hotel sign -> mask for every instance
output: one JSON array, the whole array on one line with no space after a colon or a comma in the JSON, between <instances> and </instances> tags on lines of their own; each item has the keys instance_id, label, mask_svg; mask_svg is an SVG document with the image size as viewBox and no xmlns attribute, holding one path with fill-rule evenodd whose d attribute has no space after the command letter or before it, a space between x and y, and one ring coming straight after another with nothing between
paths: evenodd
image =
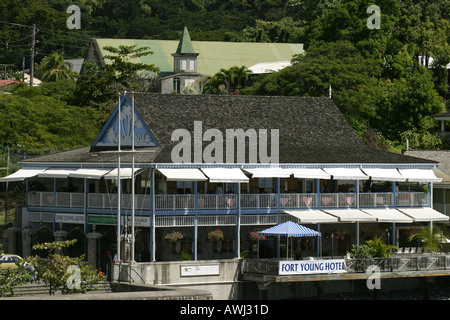
<instances>
[{"instance_id":1,"label":"hotel sign","mask_svg":"<svg viewBox=\"0 0 450 320\"><path fill-rule=\"evenodd\" d=\"M325 260L307 260L279 261L279 275L298 275L302 274L339 273L343 273L347 272L346 270L345 259L327 259Z\"/></svg>"}]
</instances>

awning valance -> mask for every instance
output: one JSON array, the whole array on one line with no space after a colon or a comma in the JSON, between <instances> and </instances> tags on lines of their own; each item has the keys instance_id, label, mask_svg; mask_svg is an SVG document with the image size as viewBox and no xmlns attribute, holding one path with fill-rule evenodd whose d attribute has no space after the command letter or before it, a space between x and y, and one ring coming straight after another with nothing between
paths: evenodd
<instances>
[{"instance_id":1,"label":"awning valance","mask_svg":"<svg viewBox=\"0 0 450 320\"><path fill-rule=\"evenodd\" d=\"M398 210L412 218L416 222L447 221L449 220L449 216L442 214L439 212L431 208L398 208Z\"/></svg>"},{"instance_id":2,"label":"awning valance","mask_svg":"<svg viewBox=\"0 0 450 320\"><path fill-rule=\"evenodd\" d=\"M2 178L0 178L0 182L8 182L23 181L27 178L29 178L33 177L46 170L48 168L39 167L35 167L37 168L24 168L20 169L12 174Z\"/></svg>"},{"instance_id":3,"label":"awning valance","mask_svg":"<svg viewBox=\"0 0 450 320\"><path fill-rule=\"evenodd\" d=\"M120 178L123 179L131 179L132 177L132 168L127 168L120 168ZM118 169L116 168L107 173L103 176L105 180L106 179L113 180L118 178ZM141 171L141 168L134 168L134 170L135 176L140 169Z\"/></svg>"},{"instance_id":4,"label":"awning valance","mask_svg":"<svg viewBox=\"0 0 450 320\"><path fill-rule=\"evenodd\" d=\"M210 182L215 183L249 183L249 178L238 168L201 168L202 172L208 177Z\"/></svg>"},{"instance_id":5,"label":"awning valance","mask_svg":"<svg viewBox=\"0 0 450 320\"><path fill-rule=\"evenodd\" d=\"M77 169L57 168L46 169L45 171L38 174L38 177L43 178L65 178L69 177L70 174L75 173Z\"/></svg>"},{"instance_id":6,"label":"awning valance","mask_svg":"<svg viewBox=\"0 0 450 320\"><path fill-rule=\"evenodd\" d=\"M293 169L289 169L295 178L316 179L330 179L331 175L327 173L323 170L319 168L291 168Z\"/></svg>"},{"instance_id":7,"label":"awning valance","mask_svg":"<svg viewBox=\"0 0 450 320\"><path fill-rule=\"evenodd\" d=\"M374 222L376 221L376 217L374 217L358 209L328 209L323 211L338 218L340 222Z\"/></svg>"},{"instance_id":8,"label":"awning valance","mask_svg":"<svg viewBox=\"0 0 450 320\"><path fill-rule=\"evenodd\" d=\"M166 177L167 181L206 181L207 177L198 169L193 168L193 169L189 168L171 169L172 168L164 169L160 169L158 168L157 170Z\"/></svg>"},{"instance_id":9,"label":"awning valance","mask_svg":"<svg viewBox=\"0 0 450 320\"><path fill-rule=\"evenodd\" d=\"M331 223L338 222L338 218L334 216L328 214L320 210L284 210L283 212L292 216L298 219L299 219L299 223L309 224L324 223Z\"/></svg>"},{"instance_id":10,"label":"awning valance","mask_svg":"<svg viewBox=\"0 0 450 320\"><path fill-rule=\"evenodd\" d=\"M440 178L436 177L432 169L399 169L401 175L405 178L410 182L440 182L443 180Z\"/></svg>"},{"instance_id":11,"label":"awning valance","mask_svg":"<svg viewBox=\"0 0 450 320\"><path fill-rule=\"evenodd\" d=\"M406 181L406 178L401 175L397 169L391 168L364 168L363 170L365 174L373 178L371 179L373 180L388 181L396 181L400 182L402 181Z\"/></svg>"},{"instance_id":12,"label":"awning valance","mask_svg":"<svg viewBox=\"0 0 450 320\"><path fill-rule=\"evenodd\" d=\"M69 177L74 178L96 179L100 179L106 174L112 170L110 169L105 169L85 168L81 168L72 173L70 173Z\"/></svg>"},{"instance_id":13,"label":"awning valance","mask_svg":"<svg viewBox=\"0 0 450 320\"><path fill-rule=\"evenodd\" d=\"M323 168L324 171L330 175L332 175L334 180L368 180L370 176L368 176L362 172L359 168Z\"/></svg>"},{"instance_id":14,"label":"awning valance","mask_svg":"<svg viewBox=\"0 0 450 320\"><path fill-rule=\"evenodd\" d=\"M393 223L412 223L413 219L410 217L395 209L391 208L387 208L385 209L363 209L363 211L376 218L378 222Z\"/></svg>"},{"instance_id":15,"label":"awning valance","mask_svg":"<svg viewBox=\"0 0 450 320\"><path fill-rule=\"evenodd\" d=\"M254 178L289 178L291 174L291 173L290 169L278 168L255 168L250 169L244 168L243 170L251 174L253 179Z\"/></svg>"}]
</instances>

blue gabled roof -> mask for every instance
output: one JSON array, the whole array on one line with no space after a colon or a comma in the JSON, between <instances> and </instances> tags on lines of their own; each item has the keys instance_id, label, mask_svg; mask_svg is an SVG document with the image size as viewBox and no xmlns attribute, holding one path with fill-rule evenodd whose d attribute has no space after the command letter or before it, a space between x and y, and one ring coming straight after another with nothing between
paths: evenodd
<instances>
[{"instance_id":1,"label":"blue gabled roof","mask_svg":"<svg viewBox=\"0 0 450 320\"><path fill-rule=\"evenodd\" d=\"M118 139L119 123L118 118L119 102L94 142L91 146L91 151L117 149L118 147ZM121 148L128 149L132 147L132 102L126 93L120 100L121 118ZM154 147L159 147L160 145L156 138L143 119L135 106L134 105L135 121L134 131L135 133L134 142L135 148Z\"/></svg>"}]
</instances>

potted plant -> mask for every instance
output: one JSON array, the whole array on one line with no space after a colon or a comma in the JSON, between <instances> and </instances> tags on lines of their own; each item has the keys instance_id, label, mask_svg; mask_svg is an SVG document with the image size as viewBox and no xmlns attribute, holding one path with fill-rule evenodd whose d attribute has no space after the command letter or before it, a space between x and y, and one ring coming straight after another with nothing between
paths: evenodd
<instances>
[{"instance_id":1,"label":"potted plant","mask_svg":"<svg viewBox=\"0 0 450 320\"><path fill-rule=\"evenodd\" d=\"M177 231L173 231L173 232L165 234L164 238L162 239L167 240L174 242L179 241L177 240L182 240L184 236L183 235L181 232Z\"/></svg>"},{"instance_id":2,"label":"potted plant","mask_svg":"<svg viewBox=\"0 0 450 320\"><path fill-rule=\"evenodd\" d=\"M254 231L249 231L248 237L251 242L255 242L259 239L260 240L265 240L266 238L266 237L262 235L260 237L259 234L260 230L252 230Z\"/></svg>"},{"instance_id":3,"label":"potted plant","mask_svg":"<svg viewBox=\"0 0 450 320\"><path fill-rule=\"evenodd\" d=\"M223 233L220 229L216 229L214 230L209 232L208 235L207 234L209 240L211 240L220 241L224 239L224 237Z\"/></svg>"}]
</instances>

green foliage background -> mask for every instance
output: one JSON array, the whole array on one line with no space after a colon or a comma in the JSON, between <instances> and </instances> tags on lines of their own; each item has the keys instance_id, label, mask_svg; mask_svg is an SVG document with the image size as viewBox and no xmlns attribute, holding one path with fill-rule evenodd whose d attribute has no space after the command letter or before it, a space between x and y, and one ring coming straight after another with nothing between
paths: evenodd
<instances>
[{"instance_id":1,"label":"green foliage background","mask_svg":"<svg viewBox=\"0 0 450 320\"><path fill-rule=\"evenodd\" d=\"M12 72L21 70L23 56L29 69L31 30L32 23L37 25L36 66L54 65L58 72L36 69L57 82L48 82L39 88L19 88L10 95L0 95L0 162L4 163L6 147L40 154L70 149L91 144L111 110L111 103L104 95L118 89L110 83L127 84L128 80L120 76L128 74L120 61L110 70L103 70L87 65L87 76L77 79L66 72L60 58L84 58L88 50L91 37L150 39L177 39L184 26L188 26L192 40L304 43L306 55L293 57L293 66L259 79L250 87L240 90L240 83L228 84L229 88L238 89L243 94L326 96L331 85L332 98L361 137L373 147L391 150L400 150L408 139L415 148L448 148L438 135L438 124L434 119L435 115L446 110L443 98L448 88L448 73L445 67L450 61L450 0L376 0L381 12L381 29L369 29L366 24L368 17L367 8L376 3L368 0L172 0L2 0L0 4L0 63L13 64ZM68 5L78 5L81 10L81 30L69 30L65 23L70 14L66 13ZM222 75L234 75L231 69L213 77L208 85L208 93L223 93L223 82L219 81ZM434 64L430 65L430 57L434 57ZM251 66L240 66L238 61L236 69Z\"/></svg>"}]
</instances>

